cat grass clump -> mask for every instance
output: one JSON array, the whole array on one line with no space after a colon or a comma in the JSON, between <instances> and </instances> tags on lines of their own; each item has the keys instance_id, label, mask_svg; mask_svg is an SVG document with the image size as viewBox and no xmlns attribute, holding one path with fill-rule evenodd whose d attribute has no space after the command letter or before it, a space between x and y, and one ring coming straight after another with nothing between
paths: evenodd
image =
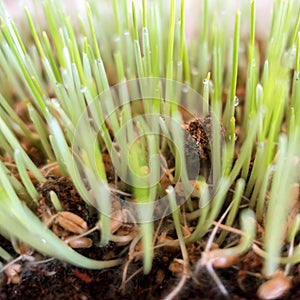
<instances>
[{"instance_id":1,"label":"cat grass clump","mask_svg":"<svg viewBox=\"0 0 300 300\"><path fill-rule=\"evenodd\" d=\"M35 261L41 255L87 269L105 269L121 265L123 269L121 289L126 292L128 266L141 262L143 273L149 274L161 249L168 249L172 258L169 263L180 265L179 282L165 298L170 300L180 293L188 278L199 281L200 270L205 269L225 297L230 295L215 269L236 266L249 253L253 252L262 263L258 293L259 298L280 296L289 291L293 267L300 261L297 237L299 226L299 152L298 147L300 118L299 93L300 37L299 32L300 15L298 2L274 0L272 23L266 49L261 52L255 34L255 1L244 2L235 15L233 32L228 16L218 5L218 1L200 1L198 29L191 36L186 28L189 21L185 13L185 1L142 1L140 7L134 0L131 6L125 1L89 1L84 9L78 11L79 19L70 18L57 0L46 0L39 8L43 17L41 23L31 9L25 9L27 28L16 25L1 1L0 68L2 81L0 85L0 234L11 243L18 256L1 245L0 252L2 269L9 283L17 284L22 281L21 269L26 267L25 261ZM100 252L109 245L114 245L110 255L83 255L89 251ZM269 290L279 273L282 278L282 291ZM250 36L241 38L241 29L247 22ZM235 11L231 4L226 4L227 11ZM19 251L24 242L27 250Z\"/></svg>"}]
</instances>

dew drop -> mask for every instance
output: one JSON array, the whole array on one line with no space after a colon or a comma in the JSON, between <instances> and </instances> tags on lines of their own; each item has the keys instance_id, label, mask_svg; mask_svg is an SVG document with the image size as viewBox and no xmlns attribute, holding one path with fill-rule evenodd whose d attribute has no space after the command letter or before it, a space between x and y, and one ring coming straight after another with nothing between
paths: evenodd
<instances>
[{"instance_id":1,"label":"dew drop","mask_svg":"<svg viewBox=\"0 0 300 300\"><path fill-rule=\"evenodd\" d=\"M295 74L295 80L298 81L300 77L300 73L298 70Z\"/></svg>"},{"instance_id":2,"label":"dew drop","mask_svg":"<svg viewBox=\"0 0 300 300\"><path fill-rule=\"evenodd\" d=\"M232 136L233 135L229 135L228 137L229 141L231 141L233 136L233 139L235 142L237 139L237 135L235 134Z\"/></svg>"},{"instance_id":3,"label":"dew drop","mask_svg":"<svg viewBox=\"0 0 300 300\"><path fill-rule=\"evenodd\" d=\"M81 89L81 92L84 93L87 91L87 87L85 86L84 85Z\"/></svg>"},{"instance_id":4,"label":"dew drop","mask_svg":"<svg viewBox=\"0 0 300 300\"><path fill-rule=\"evenodd\" d=\"M44 245L45 244L47 243L45 239L41 239L41 241Z\"/></svg>"},{"instance_id":5,"label":"dew drop","mask_svg":"<svg viewBox=\"0 0 300 300\"><path fill-rule=\"evenodd\" d=\"M203 85L205 85L205 86L209 84L209 80L206 79L206 77L203 81Z\"/></svg>"},{"instance_id":6,"label":"dew drop","mask_svg":"<svg viewBox=\"0 0 300 300\"><path fill-rule=\"evenodd\" d=\"M239 99L236 95L234 98L234 105L236 108L239 104Z\"/></svg>"}]
</instances>

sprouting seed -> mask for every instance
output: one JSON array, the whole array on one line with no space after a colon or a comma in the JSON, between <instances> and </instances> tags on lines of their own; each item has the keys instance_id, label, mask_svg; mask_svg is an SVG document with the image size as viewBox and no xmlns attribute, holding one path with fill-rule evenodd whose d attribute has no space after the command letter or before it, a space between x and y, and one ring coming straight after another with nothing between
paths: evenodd
<instances>
[{"instance_id":1,"label":"sprouting seed","mask_svg":"<svg viewBox=\"0 0 300 300\"><path fill-rule=\"evenodd\" d=\"M236 255L231 255L229 256L218 257L214 259L213 258L212 265L215 268L228 268L232 266L237 262L238 258L238 256Z\"/></svg>"},{"instance_id":2,"label":"sprouting seed","mask_svg":"<svg viewBox=\"0 0 300 300\"><path fill-rule=\"evenodd\" d=\"M90 248L92 245L92 240L90 238L84 237L79 237L77 238L73 236L74 237L69 237L70 241L68 242L67 242L69 246L75 249L82 248Z\"/></svg>"},{"instance_id":3,"label":"sprouting seed","mask_svg":"<svg viewBox=\"0 0 300 300\"><path fill-rule=\"evenodd\" d=\"M257 292L259 299L276 299L283 296L291 287L291 283L288 277L286 276L281 272L278 272L274 274L272 278L263 283L259 288Z\"/></svg>"},{"instance_id":4,"label":"sprouting seed","mask_svg":"<svg viewBox=\"0 0 300 300\"><path fill-rule=\"evenodd\" d=\"M57 223L62 227L67 230L74 233L80 234L85 232L88 228L87 224L82 218L75 214L67 211L65 211L57 214L56 219Z\"/></svg>"}]
</instances>

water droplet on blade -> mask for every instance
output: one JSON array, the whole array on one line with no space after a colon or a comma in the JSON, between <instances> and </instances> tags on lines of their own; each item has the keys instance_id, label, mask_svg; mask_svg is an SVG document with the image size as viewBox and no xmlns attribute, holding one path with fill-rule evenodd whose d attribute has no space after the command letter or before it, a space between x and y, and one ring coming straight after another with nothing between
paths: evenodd
<instances>
[{"instance_id":1,"label":"water droplet on blade","mask_svg":"<svg viewBox=\"0 0 300 300\"><path fill-rule=\"evenodd\" d=\"M234 105L236 108L239 104L239 99L236 95L234 98Z\"/></svg>"},{"instance_id":2,"label":"water droplet on blade","mask_svg":"<svg viewBox=\"0 0 300 300\"><path fill-rule=\"evenodd\" d=\"M206 79L204 79L203 82L204 85L208 85L209 81Z\"/></svg>"}]
</instances>

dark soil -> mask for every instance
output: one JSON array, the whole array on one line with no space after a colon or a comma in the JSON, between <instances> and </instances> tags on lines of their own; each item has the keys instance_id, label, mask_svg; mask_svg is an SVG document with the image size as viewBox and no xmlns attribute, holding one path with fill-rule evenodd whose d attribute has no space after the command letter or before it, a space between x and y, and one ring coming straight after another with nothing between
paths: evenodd
<instances>
[{"instance_id":1,"label":"dark soil","mask_svg":"<svg viewBox=\"0 0 300 300\"><path fill-rule=\"evenodd\" d=\"M0 299L79 299L83 300L88 299L162 299L171 291L179 280L168 270L170 259L168 256L163 255L154 259L153 268L150 274L146 276L141 272L131 279L126 285L124 294L120 289L122 278L123 266L113 269L94 271L73 267L62 263L56 260L38 265L31 265L28 263L24 263L23 270L21 274L22 282L16 285L12 284L2 286L0 293ZM256 290L259 284L259 280L252 276L246 275L241 281L239 272L235 267L217 271L220 278L230 294L230 299L257 299L256 294ZM177 299L224 299L224 298L204 268L199 273L197 278L200 283L196 283L191 277L187 282ZM294 286L290 291L283 299L300 299L300 277L297 271L297 276L293 278ZM142 267L141 262L137 262L132 264L129 271L129 275ZM99 252L99 249L93 248L89 251ZM242 258L240 265L245 265Z\"/></svg>"}]
</instances>

